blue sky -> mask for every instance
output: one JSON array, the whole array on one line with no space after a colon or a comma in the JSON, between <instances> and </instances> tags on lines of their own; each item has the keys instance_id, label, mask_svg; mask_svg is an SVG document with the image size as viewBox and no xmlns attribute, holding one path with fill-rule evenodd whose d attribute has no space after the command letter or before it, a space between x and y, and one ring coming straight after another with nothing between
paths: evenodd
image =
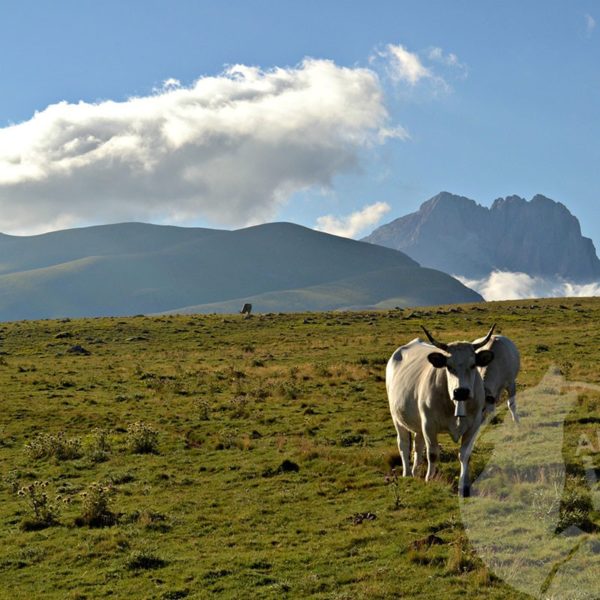
<instances>
[{"instance_id":1,"label":"blue sky","mask_svg":"<svg viewBox=\"0 0 600 600\"><path fill-rule=\"evenodd\" d=\"M498 196L543 194L565 203L580 220L584 232L600 246L600 214L597 209L600 165L600 5L594 1L417 2L267 1L55 1L0 4L0 232L31 233L60 227L133 220L231 228L265 220L288 220L361 237L376 225L415 210L419 204L442 189L471 197L488 206ZM222 101L218 112L189 113L186 91L205 79L193 101L208 106L212 94ZM162 137L165 114L174 115L168 126L174 151L169 152ZM255 71L225 70L233 64L259 68ZM191 123L193 117L211 122L210 127ZM317 115L325 93L328 109ZM394 63L399 48L406 62ZM281 117L264 120L265 110ZM279 94L281 87L290 86L290 94Z\"/></svg>"}]
</instances>

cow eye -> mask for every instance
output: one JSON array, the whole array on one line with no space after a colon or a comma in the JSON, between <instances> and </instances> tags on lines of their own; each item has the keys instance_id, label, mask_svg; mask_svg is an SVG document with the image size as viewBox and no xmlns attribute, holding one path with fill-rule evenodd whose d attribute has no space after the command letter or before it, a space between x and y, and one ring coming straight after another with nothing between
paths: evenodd
<instances>
[{"instance_id":1,"label":"cow eye","mask_svg":"<svg viewBox=\"0 0 600 600\"><path fill-rule=\"evenodd\" d=\"M474 364L469 368L474 369L475 369L476 365L477 364Z\"/></svg>"}]
</instances>

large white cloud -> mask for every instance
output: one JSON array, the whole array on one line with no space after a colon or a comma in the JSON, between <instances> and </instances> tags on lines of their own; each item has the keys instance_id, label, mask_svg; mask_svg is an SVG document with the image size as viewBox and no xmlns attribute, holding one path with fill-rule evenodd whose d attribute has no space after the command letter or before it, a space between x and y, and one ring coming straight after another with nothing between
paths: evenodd
<instances>
[{"instance_id":1,"label":"large white cloud","mask_svg":"<svg viewBox=\"0 0 600 600\"><path fill-rule=\"evenodd\" d=\"M176 80L168 80L162 89L149 96L132 98L127 101L71 104L63 102L47 107L25 122L0 129L0 231L47 230L76 223L133 219L186 222L200 217L222 225L240 226L270 219L293 192L312 186L328 186L335 175L356 166L361 149L391 137L406 137L404 130L390 126L378 75L371 69L341 67L330 61L307 59L295 68L266 70L241 65L233 66L218 76L201 78L190 87L181 87Z\"/></svg>"},{"instance_id":2,"label":"large white cloud","mask_svg":"<svg viewBox=\"0 0 600 600\"><path fill-rule=\"evenodd\" d=\"M332 215L318 216L316 229L328 233L344 237L353 238L368 228L377 224L381 219L391 208L386 202L379 202L365 206L360 210L343 217L337 217Z\"/></svg>"},{"instance_id":3,"label":"large white cloud","mask_svg":"<svg viewBox=\"0 0 600 600\"><path fill-rule=\"evenodd\" d=\"M455 275L463 284L477 291L488 301L548 297L587 297L600 295L600 282L596 282L584 284L578 284L564 280L535 277L525 273L515 272L494 271L484 278L480 279L469 279Z\"/></svg>"}]
</instances>

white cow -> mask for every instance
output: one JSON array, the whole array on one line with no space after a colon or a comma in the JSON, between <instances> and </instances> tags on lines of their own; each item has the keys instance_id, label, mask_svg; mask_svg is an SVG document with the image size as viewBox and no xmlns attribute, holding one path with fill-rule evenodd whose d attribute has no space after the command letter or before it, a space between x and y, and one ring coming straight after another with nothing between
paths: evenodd
<instances>
[{"instance_id":1,"label":"white cow","mask_svg":"<svg viewBox=\"0 0 600 600\"><path fill-rule=\"evenodd\" d=\"M520 369L520 354L515 344L509 338L495 334L483 348L493 351L495 360L488 366L480 368L483 381L486 399L486 404L484 410L484 419L492 416L503 391L507 389L508 397L507 404L514 422L519 422L516 407L516 379ZM473 341L474 344L482 342L483 338Z\"/></svg>"},{"instance_id":2,"label":"white cow","mask_svg":"<svg viewBox=\"0 0 600 600\"><path fill-rule=\"evenodd\" d=\"M431 345L417 338L394 352L387 364L386 373L386 385L391 414L397 433L398 445L403 467L403 476L408 476L411 440L411 432L415 438L412 474L415 475L420 464L424 446L427 451L428 466L426 476L426 482L433 477L440 451L437 437L439 433L448 432L455 441L461 440L459 458L461 467L458 491L465 496L470 495L470 482L468 464L476 434L482 421L485 397L482 379L477 367L485 367L495 358L491 350L476 351L487 344L493 332L494 325L480 343L460 342L445 344L436 341L423 326Z\"/></svg>"}]
</instances>

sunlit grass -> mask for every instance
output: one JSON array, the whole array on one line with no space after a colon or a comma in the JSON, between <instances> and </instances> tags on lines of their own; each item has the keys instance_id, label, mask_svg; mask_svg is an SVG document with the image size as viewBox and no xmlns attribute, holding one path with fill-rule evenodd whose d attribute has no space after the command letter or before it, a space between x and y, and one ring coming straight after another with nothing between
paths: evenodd
<instances>
[{"instance_id":1,"label":"sunlit grass","mask_svg":"<svg viewBox=\"0 0 600 600\"><path fill-rule=\"evenodd\" d=\"M6 323L1 325L0 386L3 407L0 422L2 556L0 560L0 590L9 598L279 598L372 598L425 597L526 598L496 577L475 553L463 529L456 490L458 472L457 447L444 435L440 474L430 483L400 478L394 491L388 478L395 453L395 435L388 409L384 381L385 362L397 346L419 336L422 323L444 340L477 338L494 322L517 343L523 356L520 393L537 385L552 364L567 373L569 380L600 384L600 348L594 326L600 316L600 301L559 299L384 312L288 315L147 317ZM569 482L560 498L537 498L537 510L554 501L561 518L598 523L598 508L592 504L584 475L584 456L596 456L600 393L582 389L567 417L562 454ZM54 524L31 532L23 528L32 511L17 490L43 480L52 502L58 494L62 506ZM534 483L553 476L532 461L532 473L516 470L512 480L488 482L490 498L508 484L531 503ZM81 440L72 456L45 451L33 456L28 446L59 440ZM483 471L494 447L488 432L482 434L471 462L475 475ZM95 483L96 504L112 518L83 521L85 493ZM75 344L87 349L90 355L68 353ZM525 421L520 434L527 436L535 425ZM581 453L581 436L593 447ZM434 534L441 543L423 543Z\"/></svg>"}]
</instances>

